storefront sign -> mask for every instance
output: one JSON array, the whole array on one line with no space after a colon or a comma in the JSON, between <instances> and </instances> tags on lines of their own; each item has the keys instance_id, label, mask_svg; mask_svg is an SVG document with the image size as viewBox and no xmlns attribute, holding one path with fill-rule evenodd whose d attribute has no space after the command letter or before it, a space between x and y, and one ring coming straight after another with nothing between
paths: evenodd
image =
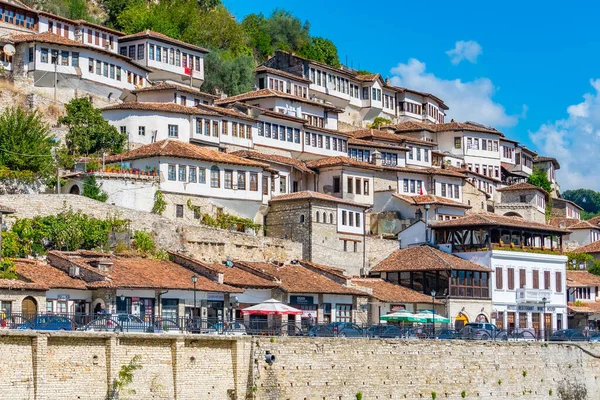
<instances>
[{"instance_id":1,"label":"storefront sign","mask_svg":"<svg viewBox=\"0 0 600 400\"><path fill-rule=\"evenodd\" d=\"M207 296L207 300L210 301L224 301L224 294L220 293L208 293Z\"/></svg>"},{"instance_id":2,"label":"storefront sign","mask_svg":"<svg viewBox=\"0 0 600 400\"><path fill-rule=\"evenodd\" d=\"M311 295L310 297L306 296L290 296L290 304L305 305L310 305L314 304L314 299Z\"/></svg>"},{"instance_id":3,"label":"storefront sign","mask_svg":"<svg viewBox=\"0 0 600 400\"><path fill-rule=\"evenodd\" d=\"M70 299L70 295L66 294L58 294L57 298L58 300L62 300L63 301L68 300Z\"/></svg>"}]
</instances>

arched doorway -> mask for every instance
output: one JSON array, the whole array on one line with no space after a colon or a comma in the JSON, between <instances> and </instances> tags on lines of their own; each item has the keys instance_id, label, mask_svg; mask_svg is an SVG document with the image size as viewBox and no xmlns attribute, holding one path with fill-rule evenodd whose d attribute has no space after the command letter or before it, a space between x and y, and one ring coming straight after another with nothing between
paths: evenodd
<instances>
[{"instance_id":1,"label":"arched doorway","mask_svg":"<svg viewBox=\"0 0 600 400\"><path fill-rule=\"evenodd\" d=\"M79 195L80 193L80 189L78 185L73 185L70 189L69 193L72 194Z\"/></svg>"},{"instance_id":2,"label":"arched doorway","mask_svg":"<svg viewBox=\"0 0 600 400\"><path fill-rule=\"evenodd\" d=\"M479 314L476 319L475 322L482 323L487 323L489 322L487 316L484 314Z\"/></svg>"},{"instance_id":3,"label":"arched doorway","mask_svg":"<svg viewBox=\"0 0 600 400\"><path fill-rule=\"evenodd\" d=\"M462 329L469 321L468 317L463 313L461 311L455 318L455 330L458 331Z\"/></svg>"},{"instance_id":4,"label":"arched doorway","mask_svg":"<svg viewBox=\"0 0 600 400\"><path fill-rule=\"evenodd\" d=\"M36 316L37 314L37 303L36 301L33 297L29 296L25 298L24 298L22 302L22 306L21 307L23 316L28 319Z\"/></svg>"}]
</instances>

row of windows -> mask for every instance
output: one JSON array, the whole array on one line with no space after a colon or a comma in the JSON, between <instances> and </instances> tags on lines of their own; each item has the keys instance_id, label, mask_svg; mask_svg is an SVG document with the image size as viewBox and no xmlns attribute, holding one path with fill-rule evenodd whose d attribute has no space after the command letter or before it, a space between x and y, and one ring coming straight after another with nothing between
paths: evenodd
<instances>
[{"instance_id":1,"label":"row of windows","mask_svg":"<svg viewBox=\"0 0 600 400\"><path fill-rule=\"evenodd\" d=\"M325 122L325 118L323 117L315 116L310 114L304 113L303 112L302 116L308 123L309 125L324 128Z\"/></svg>"},{"instance_id":2,"label":"row of windows","mask_svg":"<svg viewBox=\"0 0 600 400\"><path fill-rule=\"evenodd\" d=\"M328 72L318 70L314 68L310 68L310 79L312 83L318 86L326 87L332 90L337 91L341 93L349 94L350 90L350 80L331 74L326 73Z\"/></svg>"},{"instance_id":3,"label":"row of windows","mask_svg":"<svg viewBox=\"0 0 600 400\"><path fill-rule=\"evenodd\" d=\"M403 192L406 193L417 194L422 195L424 194L423 189L423 184L422 180L407 179L403 179Z\"/></svg>"},{"instance_id":4,"label":"row of windows","mask_svg":"<svg viewBox=\"0 0 600 400\"><path fill-rule=\"evenodd\" d=\"M516 153L515 158L515 160L516 164L520 164L525 166L531 169L533 168L533 160L531 156L524 154L520 153Z\"/></svg>"},{"instance_id":5,"label":"row of windows","mask_svg":"<svg viewBox=\"0 0 600 400\"><path fill-rule=\"evenodd\" d=\"M79 67L79 53L77 52L61 51L54 49L41 48L41 54L40 59L41 63L47 63L50 61L51 64L55 64L65 66L69 66L70 63L72 67ZM32 62L33 60L33 48L29 48L29 61ZM49 61L49 54L51 55L51 59ZM71 61L69 64L69 60Z\"/></svg>"},{"instance_id":6,"label":"row of windows","mask_svg":"<svg viewBox=\"0 0 600 400\"><path fill-rule=\"evenodd\" d=\"M551 280L550 282L551 275L550 271L543 271L543 277L544 281L542 286L540 279L540 270L532 270L532 289L541 289L542 287L548 291L551 287ZM507 268L507 290L515 290L515 268ZM496 289L504 289L503 274L503 268L498 266L495 270ZM527 273L526 269L519 269L519 288L527 288ZM558 294L562 292L562 273L559 271L555 271L555 290Z\"/></svg>"},{"instance_id":7,"label":"row of windows","mask_svg":"<svg viewBox=\"0 0 600 400\"><path fill-rule=\"evenodd\" d=\"M358 248L359 242L355 241L347 240L343 240L343 248L344 252L348 252L352 251L356 253L357 251L358 253ZM338 304L337 307L342 306ZM338 316L338 321L340 320Z\"/></svg>"},{"instance_id":8,"label":"row of windows","mask_svg":"<svg viewBox=\"0 0 600 400\"><path fill-rule=\"evenodd\" d=\"M300 143L300 129L296 128L288 127L281 125L273 124L265 122L258 122L258 135L277 140L290 142L291 143Z\"/></svg>"},{"instance_id":9,"label":"row of windows","mask_svg":"<svg viewBox=\"0 0 600 400\"><path fill-rule=\"evenodd\" d=\"M421 161L422 159L422 154L423 156L423 161L425 162L429 162L429 150L427 149L422 149L417 147L413 148L412 146L408 146L409 150L410 149L407 153L409 161L410 160L412 160L416 158L416 161Z\"/></svg>"},{"instance_id":10,"label":"row of windows","mask_svg":"<svg viewBox=\"0 0 600 400\"><path fill-rule=\"evenodd\" d=\"M349 194L364 195L369 195L370 191L369 184L370 181L367 179L348 177L347 180L347 191ZM334 193L335 191L335 177L334 179Z\"/></svg>"},{"instance_id":11,"label":"row of windows","mask_svg":"<svg viewBox=\"0 0 600 400\"><path fill-rule=\"evenodd\" d=\"M536 205L540 208L545 209L545 199L542 195L536 194Z\"/></svg>"},{"instance_id":12,"label":"row of windows","mask_svg":"<svg viewBox=\"0 0 600 400\"><path fill-rule=\"evenodd\" d=\"M348 149L348 155L349 157L361 162L370 162L370 151L368 150L352 149Z\"/></svg>"},{"instance_id":13,"label":"row of windows","mask_svg":"<svg viewBox=\"0 0 600 400\"><path fill-rule=\"evenodd\" d=\"M381 89L378 89L374 87L372 89L372 98L370 98L374 101L381 101Z\"/></svg>"},{"instance_id":14,"label":"row of windows","mask_svg":"<svg viewBox=\"0 0 600 400\"><path fill-rule=\"evenodd\" d=\"M421 115L422 113L422 105L413 103L411 102L401 102L399 103L400 109L400 111L403 111L415 114Z\"/></svg>"},{"instance_id":15,"label":"row of windows","mask_svg":"<svg viewBox=\"0 0 600 400\"><path fill-rule=\"evenodd\" d=\"M148 56L149 60L153 60L165 63L179 67L194 69L197 71L201 71L201 59L199 56L195 56L182 52L178 49L162 47L154 44L148 44ZM124 46L120 47L120 54L128 57L134 60L145 60L145 44L138 44L136 45Z\"/></svg>"},{"instance_id":16,"label":"row of windows","mask_svg":"<svg viewBox=\"0 0 600 400\"><path fill-rule=\"evenodd\" d=\"M383 105L384 108L392 109L393 111L394 107L394 96L384 94L383 97L384 100Z\"/></svg>"},{"instance_id":17,"label":"row of windows","mask_svg":"<svg viewBox=\"0 0 600 400\"><path fill-rule=\"evenodd\" d=\"M246 171L242 171L224 170L223 179L224 183L223 188L225 189L246 190L247 186L250 191L258 191L258 173L254 172L247 173ZM178 165L168 164L168 180L173 181L177 181L189 183L195 183L206 184L206 169L198 167L182 165ZM217 166L213 166L210 171L211 188L221 188L221 183L220 170Z\"/></svg>"},{"instance_id":18,"label":"row of windows","mask_svg":"<svg viewBox=\"0 0 600 400\"><path fill-rule=\"evenodd\" d=\"M500 176L500 168L497 166L485 165L481 165L481 170L480 168L480 164L474 164L469 163L468 166L469 171L472 171L479 174L490 177L499 178Z\"/></svg>"},{"instance_id":19,"label":"row of windows","mask_svg":"<svg viewBox=\"0 0 600 400\"><path fill-rule=\"evenodd\" d=\"M503 157L507 159L513 159L514 148L506 147L507 146L502 146L503 152Z\"/></svg>"},{"instance_id":20,"label":"row of windows","mask_svg":"<svg viewBox=\"0 0 600 400\"><path fill-rule=\"evenodd\" d=\"M4 22L24 27L28 29L33 29L36 25L36 18L33 16L28 16L14 10L6 8L0 8L0 20L4 19Z\"/></svg>"},{"instance_id":21,"label":"row of windows","mask_svg":"<svg viewBox=\"0 0 600 400\"><path fill-rule=\"evenodd\" d=\"M361 213L357 212L347 211L343 210L341 213L342 218L341 225L344 226L348 226L353 227L355 226L360 228L361 224Z\"/></svg>"},{"instance_id":22,"label":"row of windows","mask_svg":"<svg viewBox=\"0 0 600 400\"><path fill-rule=\"evenodd\" d=\"M113 35L107 35L106 33L102 33L88 28L87 31L87 44L94 44L99 47L100 45L105 48L108 43L108 47L113 48Z\"/></svg>"},{"instance_id":23,"label":"row of windows","mask_svg":"<svg viewBox=\"0 0 600 400\"><path fill-rule=\"evenodd\" d=\"M453 198L458 199L460 198L460 185L456 184L451 184L441 183L441 197Z\"/></svg>"},{"instance_id":24,"label":"row of windows","mask_svg":"<svg viewBox=\"0 0 600 400\"><path fill-rule=\"evenodd\" d=\"M347 152L347 140L340 139L326 135L308 132L305 132L305 145L316 148L325 148L326 150L330 150L342 152Z\"/></svg>"},{"instance_id":25,"label":"row of windows","mask_svg":"<svg viewBox=\"0 0 600 400\"><path fill-rule=\"evenodd\" d=\"M196 134L201 135L217 137L219 136L219 121L199 118L196 118ZM248 124L244 124L232 121L231 124L231 136L249 139L252 139L252 126ZM226 119L221 122L221 134L225 136L229 135L229 123Z\"/></svg>"},{"instance_id":26,"label":"row of windows","mask_svg":"<svg viewBox=\"0 0 600 400\"><path fill-rule=\"evenodd\" d=\"M326 223L333 224L335 223L334 218L334 214L332 213L321 212L317 211L316 213L315 220L318 223Z\"/></svg>"},{"instance_id":27,"label":"row of windows","mask_svg":"<svg viewBox=\"0 0 600 400\"><path fill-rule=\"evenodd\" d=\"M489 182L472 178L472 182L478 189L490 194L494 193L493 192L493 189L495 185L489 183Z\"/></svg>"},{"instance_id":28,"label":"row of windows","mask_svg":"<svg viewBox=\"0 0 600 400\"><path fill-rule=\"evenodd\" d=\"M498 141L489 139L475 138L467 137L466 139L467 145L467 149L480 150L487 151L498 152ZM455 147L460 148L460 139L457 143L456 139L455 137ZM458 143L459 147L456 147ZM481 142L481 147L479 146Z\"/></svg>"},{"instance_id":29,"label":"row of windows","mask_svg":"<svg viewBox=\"0 0 600 400\"><path fill-rule=\"evenodd\" d=\"M444 115L440 112L438 108L428 103L427 107L428 115L432 117L435 120L441 123L443 123L443 119Z\"/></svg>"}]
</instances>

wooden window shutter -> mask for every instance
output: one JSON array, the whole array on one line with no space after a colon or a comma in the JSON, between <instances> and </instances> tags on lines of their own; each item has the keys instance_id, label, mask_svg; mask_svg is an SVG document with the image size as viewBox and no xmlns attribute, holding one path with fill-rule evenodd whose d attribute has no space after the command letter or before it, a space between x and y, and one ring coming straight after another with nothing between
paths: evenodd
<instances>
[{"instance_id":1,"label":"wooden window shutter","mask_svg":"<svg viewBox=\"0 0 600 400\"><path fill-rule=\"evenodd\" d=\"M502 271L503 272L501 267L497 267L495 272L496 278L496 289L503 289L502 275Z\"/></svg>"},{"instance_id":2,"label":"wooden window shutter","mask_svg":"<svg viewBox=\"0 0 600 400\"><path fill-rule=\"evenodd\" d=\"M520 288L525 288L526 286L526 270L524 269L520 269L519 274L520 272Z\"/></svg>"}]
</instances>

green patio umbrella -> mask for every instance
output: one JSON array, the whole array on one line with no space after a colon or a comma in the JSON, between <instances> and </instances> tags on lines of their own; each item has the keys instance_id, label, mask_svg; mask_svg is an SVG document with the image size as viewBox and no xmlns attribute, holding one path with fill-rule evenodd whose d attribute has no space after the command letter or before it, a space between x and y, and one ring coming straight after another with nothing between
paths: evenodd
<instances>
[{"instance_id":1,"label":"green patio umbrella","mask_svg":"<svg viewBox=\"0 0 600 400\"><path fill-rule=\"evenodd\" d=\"M380 320L392 322L418 322L423 323L427 322L427 319L416 315L405 310L401 310L380 317Z\"/></svg>"},{"instance_id":2,"label":"green patio umbrella","mask_svg":"<svg viewBox=\"0 0 600 400\"><path fill-rule=\"evenodd\" d=\"M423 310L414 316L424 319L426 322L431 323L433 322L438 323L450 323L450 319L449 319L438 314L434 314L432 311L428 310Z\"/></svg>"}]
</instances>

